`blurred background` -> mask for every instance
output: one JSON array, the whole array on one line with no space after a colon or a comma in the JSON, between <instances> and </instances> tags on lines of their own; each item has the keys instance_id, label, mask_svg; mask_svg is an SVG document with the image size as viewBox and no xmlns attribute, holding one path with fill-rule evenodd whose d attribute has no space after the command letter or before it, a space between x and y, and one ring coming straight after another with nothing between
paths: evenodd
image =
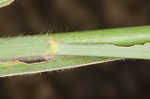
<instances>
[{"instance_id":1,"label":"blurred background","mask_svg":"<svg viewBox=\"0 0 150 99\"><path fill-rule=\"evenodd\" d=\"M0 98L3 99L142 99L149 98L150 86L150 62L142 60L123 60L102 64L92 65L87 67L83 67L68 71L63 71L48 73L16 77L0 78ZM16 0L16 2L6 7L0 9L0 36L32 35L35 34L59 33L63 32L78 31L111 28L133 26L150 25L150 0Z\"/></svg>"},{"instance_id":2,"label":"blurred background","mask_svg":"<svg viewBox=\"0 0 150 99\"><path fill-rule=\"evenodd\" d=\"M120 27L134 26L141 25L146 25L150 24L150 5L149 7L150 1L148 0L43 0L45 1L39 0L16 0L16 2L12 4L11 5L0 9L0 35L10 36L19 35L23 35L45 33L67 32L72 31L90 30L97 29L109 28Z\"/></svg>"}]
</instances>

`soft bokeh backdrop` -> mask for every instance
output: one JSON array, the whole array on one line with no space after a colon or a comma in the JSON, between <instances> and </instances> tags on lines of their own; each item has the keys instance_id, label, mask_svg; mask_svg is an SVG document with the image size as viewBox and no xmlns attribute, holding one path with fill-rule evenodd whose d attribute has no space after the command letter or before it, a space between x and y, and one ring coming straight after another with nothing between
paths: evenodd
<instances>
[{"instance_id":1,"label":"soft bokeh backdrop","mask_svg":"<svg viewBox=\"0 0 150 99\"><path fill-rule=\"evenodd\" d=\"M148 0L88 0L35 0L16 0L16 2L9 6L0 9L0 35L10 36L14 35L33 34L41 33L45 33L50 32L48 33L64 32L75 31L96 29L107 28L120 27L131 26L142 25L146 25L150 24L150 15L149 13L150 9L150 5L149 7L150 1Z\"/></svg>"}]
</instances>

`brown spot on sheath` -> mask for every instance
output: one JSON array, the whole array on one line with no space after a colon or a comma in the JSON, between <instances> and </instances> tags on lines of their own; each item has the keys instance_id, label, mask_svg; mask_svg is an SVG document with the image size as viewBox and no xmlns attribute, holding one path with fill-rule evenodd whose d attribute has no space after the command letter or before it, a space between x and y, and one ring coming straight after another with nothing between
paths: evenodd
<instances>
[{"instance_id":1,"label":"brown spot on sheath","mask_svg":"<svg viewBox=\"0 0 150 99\"><path fill-rule=\"evenodd\" d=\"M37 57L33 57L23 58L19 59L19 61L25 63L30 64L43 62L48 61L55 59L55 57L53 56L35 56Z\"/></svg>"},{"instance_id":2,"label":"brown spot on sheath","mask_svg":"<svg viewBox=\"0 0 150 99\"><path fill-rule=\"evenodd\" d=\"M14 62L16 61L28 64L38 63L48 61L54 60L57 56L33 56L29 57L23 57L12 59L0 59L0 63Z\"/></svg>"}]
</instances>

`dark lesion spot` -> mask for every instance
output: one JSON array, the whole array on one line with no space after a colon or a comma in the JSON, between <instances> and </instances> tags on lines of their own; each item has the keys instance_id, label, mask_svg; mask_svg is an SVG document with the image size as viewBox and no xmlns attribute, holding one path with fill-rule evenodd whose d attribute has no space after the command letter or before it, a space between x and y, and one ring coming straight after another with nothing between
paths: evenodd
<instances>
[{"instance_id":1,"label":"dark lesion spot","mask_svg":"<svg viewBox=\"0 0 150 99\"><path fill-rule=\"evenodd\" d=\"M55 60L58 56L32 56L28 57L22 57L14 58L10 58L4 59L0 58L0 63L9 62L17 61L28 64L39 63L49 61Z\"/></svg>"},{"instance_id":2,"label":"dark lesion spot","mask_svg":"<svg viewBox=\"0 0 150 99\"><path fill-rule=\"evenodd\" d=\"M27 57L18 59L19 61L27 64L39 63L47 61L50 61L55 59L55 56L37 56L33 57Z\"/></svg>"}]
</instances>

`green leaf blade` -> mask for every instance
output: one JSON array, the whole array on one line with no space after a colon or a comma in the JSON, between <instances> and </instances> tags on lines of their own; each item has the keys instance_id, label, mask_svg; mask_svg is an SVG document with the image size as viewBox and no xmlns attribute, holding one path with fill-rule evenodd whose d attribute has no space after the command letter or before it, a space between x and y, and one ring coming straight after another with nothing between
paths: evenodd
<instances>
[{"instance_id":1,"label":"green leaf blade","mask_svg":"<svg viewBox=\"0 0 150 99\"><path fill-rule=\"evenodd\" d=\"M108 57L114 57L118 58L118 57L122 58L126 58L141 59L150 59L150 43L146 43L148 44L140 45L136 45L129 47L125 47L119 46L108 44L63 44L59 46L59 50L55 53L58 55L74 55L91 56Z\"/></svg>"},{"instance_id":2,"label":"green leaf blade","mask_svg":"<svg viewBox=\"0 0 150 99\"><path fill-rule=\"evenodd\" d=\"M55 69L69 68L73 66L74 67L82 66L85 64L93 63L98 62L103 62L103 58L101 57L107 57L104 61L109 61L115 59L125 58L144 59L150 59L150 26L145 26L141 27L137 27L114 29L103 30L89 31L85 31L68 33L56 34L44 35L28 36L22 37L4 38L0 38L0 60L4 58L8 61L2 62L0 62L0 76L13 75L17 75L29 73L34 72L34 73L46 71L51 71ZM55 49L56 50L57 49L56 53L53 53L53 55L57 55L59 56L63 55L66 57L62 58L58 58L54 61L40 63L34 64L12 63L11 63L13 59L17 59L21 57L42 56L51 55L48 53L51 53L54 49L53 50L52 51L53 46L58 48ZM58 41L52 44L50 42L54 40ZM85 58L82 57L87 57Z\"/></svg>"},{"instance_id":3,"label":"green leaf blade","mask_svg":"<svg viewBox=\"0 0 150 99\"><path fill-rule=\"evenodd\" d=\"M150 42L150 26L139 26L137 27L122 28L110 29L100 30L84 31L80 32L68 33L56 34L50 35L52 36L58 40L65 43L74 43L78 44L82 43L93 44L109 44L121 46L132 46L138 44L142 44Z\"/></svg>"},{"instance_id":4,"label":"green leaf blade","mask_svg":"<svg viewBox=\"0 0 150 99\"><path fill-rule=\"evenodd\" d=\"M6 59L8 58L13 59L21 57L39 56L46 56L50 51L50 47L49 42L50 42L48 38L49 37L42 36L44 37L40 36L42 37L37 36L33 36L33 37L28 36L26 37L22 37L6 38L1 38L0 41L0 58Z\"/></svg>"},{"instance_id":5,"label":"green leaf blade","mask_svg":"<svg viewBox=\"0 0 150 99\"><path fill-rule=\"evenodd\" d=\"M32 74L41 72L52 71L64 69L70 69L79 67L84 66L85 66L98 63L102 63L106 61L109 61L118 60L113 58L98 57L94 57L80 56L66 56L64 57L60 57L55 60L53 60L45 62L34 64L27 64L16 62L15 64L14 62L0 63L0 77L12 76L19 75L28 74Z\"/></svg>"},{"instance_id":6,"label":"green leaf blade","mask_svg":"<svg viewBox=\"0 0 150 99\"><path fill-rule=\"evenodd\" d=\"M10 5L11 3L15 1L16 0L0 0L0 8L3 7Z\"/></svg>"}]
</instances>

